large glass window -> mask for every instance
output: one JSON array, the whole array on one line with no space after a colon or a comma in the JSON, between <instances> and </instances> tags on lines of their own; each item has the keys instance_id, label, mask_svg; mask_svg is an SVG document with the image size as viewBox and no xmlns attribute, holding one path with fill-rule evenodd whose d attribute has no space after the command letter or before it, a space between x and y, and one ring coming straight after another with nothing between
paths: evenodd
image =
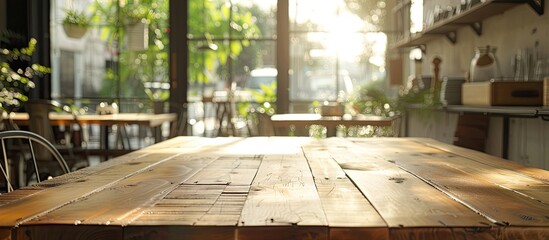
<instances>
[{"instance_id":1,"label":"large glass window","mask_svg":"<svg viewBox=\"0 0 549 240\"><path fill-rule=\"evenodd\" d=\"M387 38L382 29L385 10L385 1L341 0L289 0L289 9L280 9L289 11L290 31L277 32L277 4L277 0L189 0L187 21L188 31L186 38L189 52L188 61L189 101L194 101L217 90L240 89L255 89L277 81L277 37L290 38L290 74L289 84L290 102L310 102L314 100L326 100L333 101L346 96L363 84L385 78L385 53ZM52 96L56 98L148 98L164 98L169 87L168 72L168 0L54 0L52 4ZM86 34L80 38L70 37L62 24L68 9L80 11L93 18ZM127 28L131 23L140 23L141 28ZM130 39L136 32L141 40L136 42Z\"/></svg>"},{"instance_id":2,"label":"large glass window","mask_svg":"<svg viewBox=\"0 0 549 240\"><path fill-rule=\"evenodd\" d=\"M387 40L386 34L379 32L385 6L384 1L334 0L290 0L289 8L290 22L290 101L294 102L315 100L330 101L342 100L355 89L368 82L380 80L385 78L385 51Z\"/></svg>"},{"instance_id":3,"label":"large glass window","mask_svg":"<svg viewBox=\"0 0 549 240\"><path fill-rule=\"evenodd\" d=\"M230 1L222 0L189 0L188 37L189 59L188 63L189 75L189 100L193 101L198 97L210 95L215 91L242 88L247 88L255 84L253 74L262 69L275 69L276 59L276 40L275 36L276 26L276 0L234 0ZM276 71L271 81L276 81Z\"/></svg>"},{"instance_id":4,"label":"large glass window","mask_svg":"<svg viewBox=\"0 0 549 240\"><path fill-rule=\"evenodd\" d=\"M167 100L169 88L168 69L168 0L56 0L51 2L52 74L52 97L58 99L90 99L100 101L106 101L133 102L128 107L138 106L135 101L147 103L151 100ZM75 24L70 24L67 17L72 17L72 23L84 23L86 25L75 28ZM126 111L143 111L135 108Z\"/></svg>"}]
</instances>

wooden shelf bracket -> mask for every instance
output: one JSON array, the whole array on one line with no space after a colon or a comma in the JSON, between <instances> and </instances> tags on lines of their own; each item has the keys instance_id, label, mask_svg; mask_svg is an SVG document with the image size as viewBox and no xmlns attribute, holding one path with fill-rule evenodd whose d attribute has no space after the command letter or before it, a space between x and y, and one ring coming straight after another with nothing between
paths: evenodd
<instances>
[{"instance_id":1,"label":"wooden shelf bracket","mask_svg":"<svg viewBox=\"0 0 549 240\"><path fill-rule=\"evenodd\" d=\"M473 30L477 35L477 36L481 36L482 34L483 27L482 22L476 22L470 25Z\"/></svg>"},{"instance_id":2,"label":"wooden shelf bracket","mask_svg":"<svg viewBox=\"0 0 549 240\"><path fill-rule=\"evenodd\" d=\"M445 34L448 40L453 44L455 44L457 41L457 33L454 31L450 32L449 32Z\"/></svg>"},{"instance_id":3,"label":"wooden shelf bracket","mask_svg":"<svg viewBox=\"0 0 549 240\"><path fill-rule=\"evenodd\" d=\"M527 0L527 2L531 7L532 9L538 13L538 15L542 15L544 14L545 2L544 0Z\"/></svg>"}]
</instances>

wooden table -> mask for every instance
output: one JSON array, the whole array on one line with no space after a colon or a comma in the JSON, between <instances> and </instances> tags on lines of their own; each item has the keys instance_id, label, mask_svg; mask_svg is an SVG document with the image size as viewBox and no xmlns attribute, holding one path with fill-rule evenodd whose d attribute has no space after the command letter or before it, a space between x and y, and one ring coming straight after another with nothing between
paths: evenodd
<instances>
[{"instance_id":1,"label":"wooden table","mask_svg":"<svg viewBox=\"0 0 549 240\"><path fill-rule=\"evenodd\" d=\"M336 127L341 125L346 127L355 126L369 126L387 127L394 126L395 120L399 119L400 116L386 117L367 115L352 116L348 115L343 116L323 116L320 114L276 114L271 117L271 120L276 133L281 131L279 130L286 130L293 126L297 128L305 128L314 125L321 125L327 127L327 135L328 137L336 135Z\"/></svg>"},{"instance_id":2,"label":"wooden table","mask_svg":"<svg viewBox=\"0 0 549 240\"><path fill-rule=\"evenodd\" d=\"M85 125L90 125L92 124L97 125L110 126L120 124L134 124L151 127L157 127L167 122L172 122L176 120L177 114L173 113L159 114L137 113L123 113L102 115L98 114L90 114L78 115L75 120L74 116L69 114L53 112L49 114L50 123L53 125L67 125L78 122ZM12 113L8 116L18 125L28 125L29 117L28 113Z\"/></svg>"},{"instance_id":3,"label":"wooden table","mask_svg":"<svg viewBox=\"0 0 549 240\"><path fill-rule=\"evenodd\" d=\"M101 155L120 155L118 152L124 153L132 150L129 144L129 139L126 139L127 141L128 148L118 151L110 149L107 128L113 126L138 125L148 127L152 129L155 142L161 142L162 136L160 126L165 123L170 123L177 120L177 114L173 113L158 114L146 113L129 113L107 114L89 114L77 115L76 119L72 114L52 112L48 115L51 126L68 126L72 124L77 123L84 125L99 125L103 127L101 140L101 147L96 154ZM17 113L10 113L9 116L3 116L9 119L18 126L29 126L29 114L25 112L19 112ZM107 150L106 152L102 150Z\"/></svg>"},{"instance_id":4,"label":"wooden table","mask_svg":"<svg viewBox=\"0 0 549 240\"><path fill-rule=\"evenodd\" d=\"M177 137L91 167L0 196L0 239L270 239L549 239L549 171L529 167L478 152L422 138L336 138L320 139L297 137L215 138Z\"/></svg>"}]
</instances>

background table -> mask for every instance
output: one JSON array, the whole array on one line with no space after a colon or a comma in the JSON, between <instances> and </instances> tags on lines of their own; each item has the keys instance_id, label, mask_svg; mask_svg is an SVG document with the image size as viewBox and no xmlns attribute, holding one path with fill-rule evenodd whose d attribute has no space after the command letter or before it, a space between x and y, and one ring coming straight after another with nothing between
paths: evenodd
<instances>
[{"instance_id":1,"label":"background table","mask_svg":"<svg viewBox=\"0 0 549 240\"><path fill-rule=\"evenodd\" d=\"M549 171L529 167L478 152L422 138L337 138L321 139L293 137L218 138L179 137L115 158L110 161L0 196L0 239L117 239L549 239Z\"/></svg>"},{"instance_id":2,"label":"background table","mask_svg":"<svg viewBox=\"0 0 549 240\"><path fill-rule=\"evenodd\" d=\"M92 124L108 126L119 124L134 124L152 127L157 127L166 122L171 122L176 121L177 115L173 113L159 114L137 113L129 113L107 114L103 115L97 114L86 114L74 116L70 114L52 112L49 114L49 118L52 125L68 125L72 123L78 122L81 124ZM18 125L28 125L29 117L28 113L22 113L12 113L8 116L12 121Z\"/></svg>"},{"instance_id":3,"label":"background table","mask_svg":"<svg viewBox=\"0 0 549 240\"><path fill-rule=\"evenodd\" d=\"M116 125L122 126L127 125L132 125L132 124L149 127L153 130L155 142L159 142L162 139L160 126L165 123L175 122L177 119L177 114L173 113L158 114L142 113L128 113L106 114L86 114L74 116L75 115L52 112L49 115L50 124L54 126L69 126L70 124L77 123L84 125L98 125L108 127ZM29 114L24 112L20 113L12 113L7 116L12 122L19 126L27 126L29 123ZM108 138L104 140L108 144ZM108 135L104 134L106 138Z\"/></svg>"},{"instance_id":4,"label":"background table","mask_svg":"<svg viewBox=\"0 0 549 240\"><path fill-rule=\"evenodd\" d=\"M288 129L292 126L301 128L305 128L314 125L321 125L327 127L327 137L336 136L336 127L341 125L346 127L355 126L364 126L389 127L394 127L393 132L396 132L398 126L395 126L395 122L401 117L397 116L387 117L368 115L353 116L349 115L341 116L323 116L320 114L276 114L271 117L271 120L276 133L280 136L280 132Z\"/></svg>"}]
</instances>

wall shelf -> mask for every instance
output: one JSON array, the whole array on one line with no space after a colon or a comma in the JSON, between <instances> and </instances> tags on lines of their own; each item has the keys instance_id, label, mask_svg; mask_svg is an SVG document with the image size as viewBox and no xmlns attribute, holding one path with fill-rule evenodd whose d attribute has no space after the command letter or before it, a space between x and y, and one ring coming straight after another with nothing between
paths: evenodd
<instances>
[{"instance_id":1,"label":"wall shelf","mask_svg":"<svg viewBox=\"0 0 549 240\"><path fill-rule=\"evenodd\" d=\"M510 135L510 118L540 118L545 121L549 121L549 107L545 106L482 106L460 105L448 105L437 109L441 111L461 114L462 113L473 113L484 114L484 115L501 117L503 122L502 127L502 157L508 159L508 154ZM416 104L408 106L408 111L424 107L422 104Z\"/></svg>"},{"instance_id":2,"label":"wall shelf","mask_svg":"<svg viewBox=\"0 0 549 240\"><path fill-rule=\"evenodd\" d=\"M482 35L482 20L502 13L516 6L528 3L539 15L543 15L544 4L544 0L487 0L484 2L476 5L458 14L439 21L428 27L421 33L417 33L396 43L393 47L397 48L414 47L424 45L430 41L441 36L445 36L453 43L457 42L457 30L465 26L469 26L478 35Z\"/></svg>"}]
</instances>

